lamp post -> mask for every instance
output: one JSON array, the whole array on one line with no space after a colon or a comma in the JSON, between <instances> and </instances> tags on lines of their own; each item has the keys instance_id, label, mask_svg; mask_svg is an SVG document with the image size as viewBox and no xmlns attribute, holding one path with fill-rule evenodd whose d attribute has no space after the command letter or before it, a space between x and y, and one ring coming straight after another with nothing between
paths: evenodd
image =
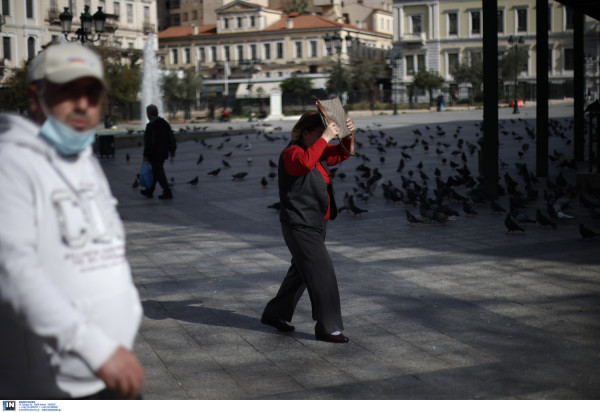
<instances>
[{"instance_id":1,"label":"lamp post","mask_svg":"<svg viewBox=\"0 0 600 412\"><path fill-rule=\"evenodd\" d=\"M509 44L513 47L514 58L515 62L515 73L514 92L514 96L513 100L514 104L513 110L513 114L519 114L520 112L518 108L517 95L518 82L519 62L519 45L524 43L524 40L522 36L517 37L511 35L508 40Z\"/></svg>"},{"instance_id":2,"label":"lamp post","mask_svg":"<svg viewBox=\"0 0 600 412\"><path fill-rule=\"evenodd\" d=\"M252 76L258 69L260 62L259 60L243 60L239 63L243 71L248 73L248 82L247 87L248 93L250 96L253 85L251 82ZM249 120L252 121L252 108L250 103L250 115Z\"/></svg>"},{"instance_id":3,"label":"lamp post","mask_svg":"<svg viewBox=\"0 0 600 412\"><path fill-rule=\"evenodd\" d=\"M324 37L325 44L328 51L335 49L338 57L338 66L336 84L337 92L341 94L342 88L342 84L343 82L341 68L341 63L342 43L343 39L340 34L337 32L331 36L327 33ZM353 39L351 35L349 33L344 37L347 43L347 47L352 43Z\"/></svg>"},{"instance_id":4,"label":"lamp post","mask_svg":"<svg viewBox=\"0 0 600 412\"><path fill-rule=\"evenodd\" d=\"M392 59L392 54L390 50L390 53L386 57L386 64L392 68L392 90L394 105L394 110L393 114L396 115L398 114L397 105L398 100L397 89L398 76L397 76L400 63L402 58L401 54L396 54Z\"/></svg>"},{"instance_id":5,"label":"lamp post","mask_svg":"<svg viewBox=\"0 0 600 412\"><path fill-rule=\"evenodd\" d=\"M63 12L59 16L61 23L61 31L64 35L66 40L71 41L80 41L82 45L87 42L95 42L99 40L101 35L104 31L106 18L106 14L102 12L102 7L98 7L98 11L92 16L89 11L89 6L84 6L84 12L80 15L81 27L75 31L76 38L70 39L67 37L71 30L71 25L73 16L68 7L65 7ZM92 39L92 25L97 35L96 39Z\"/></svg>"}]
</instances>

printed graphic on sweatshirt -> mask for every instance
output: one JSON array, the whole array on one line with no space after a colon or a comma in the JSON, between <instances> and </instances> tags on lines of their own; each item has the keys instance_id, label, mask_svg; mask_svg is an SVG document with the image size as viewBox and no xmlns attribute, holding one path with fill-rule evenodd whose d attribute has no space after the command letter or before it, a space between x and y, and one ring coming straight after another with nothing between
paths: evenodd
<instances>
[{"instance_id":1,"label":"printed graphic on sweatshirt","mask_svg":"<svg viewBox=\"0 0 600 412\"><path fill-rule=\"evenodd\" d=\"M99 269L121 263L125 260L123 243L124 235L124 230L116 210L116 202L113 198L89 189L81 189L77 194L67 190L57 190L52 193L52 203L59 227L62 243L70 249L70 253L66 257L67 261L71 261L83 271Z\"/></svg>"}]
</instances>

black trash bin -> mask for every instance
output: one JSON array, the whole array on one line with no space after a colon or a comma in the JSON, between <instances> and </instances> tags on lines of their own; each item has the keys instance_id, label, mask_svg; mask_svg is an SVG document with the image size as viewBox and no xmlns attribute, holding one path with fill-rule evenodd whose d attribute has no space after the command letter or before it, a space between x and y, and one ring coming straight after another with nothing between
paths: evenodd
<instances>
[{"instance_id":1,"label":"black trash bin","mask_svg":"<svg viewBox=\"0 0 600 412\"><path fill-rule=\"evenodd\" d=\"M97 139L98 143L97 148L98 146L98 154L100 158L109 157L114 158L115 154L115 135L100 135Z\"/></svg>"}]
</instances>

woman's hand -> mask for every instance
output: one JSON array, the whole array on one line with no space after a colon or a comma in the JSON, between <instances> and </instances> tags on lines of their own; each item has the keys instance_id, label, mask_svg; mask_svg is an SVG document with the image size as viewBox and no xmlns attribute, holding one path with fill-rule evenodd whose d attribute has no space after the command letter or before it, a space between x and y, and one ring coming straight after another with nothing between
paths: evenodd
<instances>
[{"instance_id":1,"label":"woman's hand","mask_svg":"<svg viewBox=\"0 0 600 412\"><path fill-rule=\"evenodd\" d=\"M339 135L340 130L338 126L337 126L335 122L331 122L327 127L323 133L321 137L327 141L328 143L334 138Z\"/></svg>"},{"instance_id":2,"label":"woman's hand","mask_svg":"<svg viewBox=\"0 0 600 412\"><path fill-rule=\"evenodd\" d=\"M347 118L346 121L347 127L349 131L353 134L354 134L355 130L355 126L353 124L352 120L349 118Z\"/></svg>"}]
</instances>

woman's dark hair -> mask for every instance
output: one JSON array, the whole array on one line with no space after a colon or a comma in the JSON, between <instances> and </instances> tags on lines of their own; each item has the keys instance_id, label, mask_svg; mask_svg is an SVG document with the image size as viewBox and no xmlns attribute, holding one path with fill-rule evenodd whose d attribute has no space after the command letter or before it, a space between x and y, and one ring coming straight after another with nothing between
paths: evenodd
<instances>
[{"instance_id":1,"label":"woman's dark hair","mask_svg":"<svg viewBox=\"0 0 600 412\"><path fill-rule=\"evenodd\" d=\"M319 127L323 127L323 123L321 117L317 111L312 111L304 113L294 126L291 133L292 142L296 143L300 141L303 131L306 130L311 131Z\"/></svg>"}]
</instances>

